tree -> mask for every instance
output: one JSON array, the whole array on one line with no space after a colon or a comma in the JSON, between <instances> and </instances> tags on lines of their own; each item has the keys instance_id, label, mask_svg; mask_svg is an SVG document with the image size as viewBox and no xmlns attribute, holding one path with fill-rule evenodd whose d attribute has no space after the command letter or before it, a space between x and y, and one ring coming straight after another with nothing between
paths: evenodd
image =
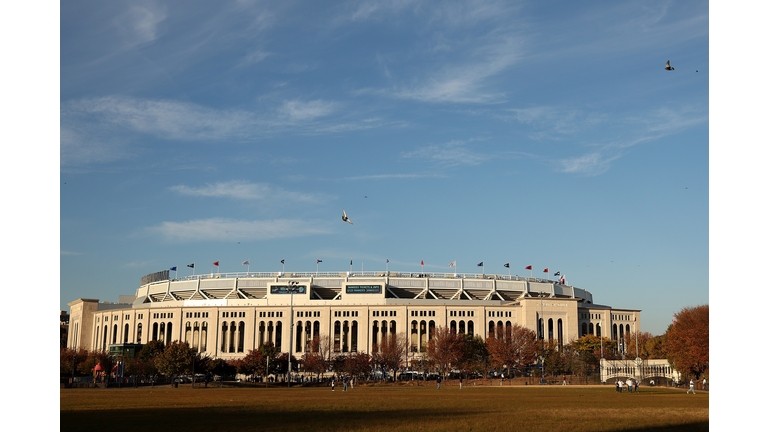
<instances>
[{"instance_id":1,"label":"tree","mask_svg":"<svg viewBox=\"0 0 768 432\"><path fill-rule=\"evenodd\" d=\"M60 374L63 376L71 376L77 372L78 366L85 363L88 357L88 351L82 348L76 349L62 348L64 349L60 349Z\"/></svg>"},{"instance_id":2,"label":"tree","mask_svg":"<svg viewBox=\"0 0 768 432\"><path fill-rule=\"evenodd\" d=\"M627 348L627 356L639 356L640 358L649 359L651 354L648 350L648 344L653 337L652 333L644 332L637 332L636 336L634 332L625 333L625 345Z\"/></svg>"},{"instance_id":3,"label":"tree","mask_svg":"<svg viewBox=\"0 0 768 432\"><path fill-rule=\"evenodd\" d=\"M163 342L158 340L153 340L144 345L137 355L141 363L141 368L144 374L145 373L153 374L158 372L157 368L155 364L155 359L164 352L165 346Z\"/></svg>"},{"instance_id":4,"label":"tree","mask_svg":"<svg viewBox=\"0 0 768 432\"><path fill-rule=\"evenodd\" d=\"M709 304L695 307L688 307L675 314L673 324L667 329L666 340L663 347L667 354L668 361L674 365L675 369L686 375L693 374L697 380L700 374L708 371L709 339Z\"/></svg>"},{"instance_id":5,"label":"tree","mask_svg":"<svg viewBox=\"0 0 768 432\"><path fill-rule=\"evenodd\" d=\"M566 373L570 371L569 363L569 359L566 355L563 350L560 349L559 342L555 339L550 339L546 341L544 350L542 355L544 359L544 366L545 372L554 375L558 375Z\"/></svg>"},{"instance_id":6,"label":"tree","mask_svg":"<svg viewBox=\"0 0 768 432\"><path fill-rule=\"evenodd\" d=\"M486 343L479 335L471 335L465 334L463 339L462 354L458 364L459 369L465 372L473 371L481 374L486 377L489 363L489 355Z\"/></svg>"},{"instance_id":7,"label":"tree","mask_svg":"<svg viewBox=\"0 0 768 432\"><path fill-rule=\"evenodd\" d=\"M328 369L328 363L325 356L326 352L323 352L321 340L322 340L322 336L317 336L309 343L309 347L303 356L304 366L305 370L316 374L318 378L323 373Z\"/></svg>"},{"instance_id":8,"label":"tree","mask_svg":"<svg viewBox=\"0 0 768 432\"><path fill-rule=\"evenodd\" d=\"M167 345L163 353L154 357L154 361L155 365L160 372L168 376L174 376L190 372L192 365L192 359L196 354L195 350L189 347L187 342L176 341Z\"/></svg>"},{"instance_id":9,"label":"tree","mask_svg":"<svg viewBox=\"0 0 768 432\"><path fill-rule=\"evenodd\" d=\"M382 343L378 346L379 352L374 351L374 356L383 367L396 372L401 366L405 360L407 352L408 343L406 334L402 332L397 334L390 334L386 337L382 338Z\"/></svg>"},{"instance_id":10,"label":"tree","mask_svg":"<svg viewBox=\"0 0 768 432\"><path fill-rule=\"evenodd\" d=\"M435 329L433 336L429 341L427 347L427 357L430 363L441 372L442 376L446 374L450 366L457 366L463 354L463 335L459 334L444 326L440 326Z\"/></svg>"},{"instance_id":11,"label":"tree","mask_svg":"<svg viewBox=\"0 0 768 432\"><path fill-rule=\"evenodd\" d=\"M368 375L372 372L371 356L366 353L358 352L350 354L347 356L343 366L343 371L352 376Z\"/></svg>"},{"instance_id":12,"label":"tree","mask_svg":"<svg viewBox=\"0 0 768 432\"><path fill-rule=\"evenodd\" d=\"M258 374L263 374L266 370L266 360L262 351L258 350L250 350L246 356L242 359L240 361L237 366L237 372L244 375L251 376Z\"/></svg>"},{"instance_id":13,"label":"tree","mask_svg":"<svg viewBox=\"0 0 768 432\"><path fill-rule=\"evenodd\" d=\"M536 335L531 329L515 324L502 330L497 329L496 334L489 337L486 341L490 363L497 368L501 368L505 366L512 369L522 370L532 363L536 361L539 346L536 339Z\"/></svg>"}]
</instances>

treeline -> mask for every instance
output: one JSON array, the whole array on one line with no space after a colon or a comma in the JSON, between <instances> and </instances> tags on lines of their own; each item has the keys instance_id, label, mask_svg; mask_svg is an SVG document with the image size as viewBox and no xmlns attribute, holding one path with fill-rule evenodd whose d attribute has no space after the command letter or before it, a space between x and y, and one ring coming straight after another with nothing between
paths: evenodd
<instances>
[{"instance_id":1,"label":"treeline","mask_svg":"<svg viewBox=\"0 0 768 432\"><path fill-rule=\"evenodd\" d=\"M306 353L299 359L277 351L271 342L250 351L241 358L227 361L201 354L184 342L173 342L167 345L159 341L153 341L143 346L135 358L124 359L123 376L161 374L169 376L200 374L232 375L236 373L251 377L286 376L290 362L292 371L319 376L328 372L340 375L365 377L374 374L393 374L407 367L415 371L439 373L445 375L451 371L488 376L489 371L507 372L507 376L523 373L541 374L540 367L531 367L542 364L546 375L589 375L599 371L600 358L613 359L668 359L674 368L687 376L708 373L708 305L680 310L664 336L654 336L649 333L625 334L621 351L617 342L604 337L586 335L567 344L561 344L556 340L540 340L532 330L518 325L508 326L487 338L456 333L445 327L436 327L422 354L415 353L405 333L389 335L369 353L335 353L332 339L327 335L320 336L310 342ZM97 364L108 376L117 361L105 351L70 350L61 349L61 376L90 375Z\"/></svg>"}]
</instances>

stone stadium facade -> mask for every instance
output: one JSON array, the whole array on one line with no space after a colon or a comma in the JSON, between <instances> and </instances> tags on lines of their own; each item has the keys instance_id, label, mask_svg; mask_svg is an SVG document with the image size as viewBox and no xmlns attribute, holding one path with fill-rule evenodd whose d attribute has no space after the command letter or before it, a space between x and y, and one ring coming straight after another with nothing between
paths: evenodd
<instances>
[{"instance_id":1,"label":"stone stadium facade","mask_svg":"<svg viewBox=\"0 0 768 432\"><path fill-rule=\"evenodd\" d=\"M412 353L423 353L435 328L443 326L462 333L486 337L496 329L518 324L536 332L539 337L566 343L587 334L602 335L621 341L626 333L640 331L640 311L595 304L590 291L545 279L500 275L381 272L251 273L211 274L169 279L167 271L144 277L134 296L121 296L116 304L81 298L69 303L70 313L68 347L112 350L158 340L165 342L182 341L213 358L238 359L265 342L272 342L279 351L303 356L312 338L330 336L334 353L370 352L386 335L405 333Z\"/></svg>"}]
</instances>

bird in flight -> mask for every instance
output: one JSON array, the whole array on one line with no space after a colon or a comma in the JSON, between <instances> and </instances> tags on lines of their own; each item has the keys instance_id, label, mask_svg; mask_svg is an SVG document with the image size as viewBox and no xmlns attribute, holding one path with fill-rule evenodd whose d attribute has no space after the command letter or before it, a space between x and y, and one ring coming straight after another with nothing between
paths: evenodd
<instances>
[{"instance_id":1,"label":"bird in flight","mask_svg":"<svg viewBox=\"0 0 768 432\"><path fill-rule=\"evenodd\" d=\"M345 210L343 210L343 213L342 220L351 224L353 224L346 215Z\"/></svg>"},{"instance_id":2,"label":"bird in flight","mask_svg":"<svg viewBox=\"0 0 768 432\"><path fill-rule=\"evenodd\" d=\"M675 68L670 66L670 61L668 60L665 67L665 70L675 70L673 69Z\"/></svg>"}]
</instances>

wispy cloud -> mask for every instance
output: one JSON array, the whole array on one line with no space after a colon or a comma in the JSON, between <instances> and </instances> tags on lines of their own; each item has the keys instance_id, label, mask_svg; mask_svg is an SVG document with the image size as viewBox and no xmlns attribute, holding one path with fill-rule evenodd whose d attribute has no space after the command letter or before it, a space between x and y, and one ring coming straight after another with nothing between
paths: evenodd
<instances>
[{"instance_id":1,"label":"wispy cloud","mask_svg":"<svg viewBox=\"0 0 768 432\"><path fill-rule=\"evenodd\" d=\"M698 108L682 106L675 109L661 108L644 114L621 117L617 116L613 118L606 115L606 122L621 125L619 131L609 131L610 141L601 143L592 141L589 146L593 148L589 153L579 156L552 160L558 171L566 173L594 176L604 173L610 168L612 162L628 154L628 149L634 146L654 141L680 132L708 121L708 116Z\"/></svg>"},{"instance_id":2,"label":"wispy cloud","mask_svg":"<svg viewBox=\"0 0 768 432\"><path fill-rule=\"evenodd\" d=\"M412 151L403 153L401 157L411 159L422 159L434 162L443 167L448 167L460 165L478 165L492 158L492 155L482 153L468 147L468 141L455 140L447 143L425 146Z\"/></svg>"},{"instance_id":3,"label":"wispy cloud","mask_svg":"<svg viewBox=\"0 0 768 432\"><path fill-rule=\"evenodd\" d=\"M304 102L305 101L290 100L292 101L285 101L279 111L291 121L302 121L313 120L317 118L326 116L334 112L338 104L334 102L330 102L321 100L317 100Z\"/></svg>"},{"instance_id":4,"label":"wispy cloud","mask_svg":"<svg viewBox=\"0 0 768 432\"><path fill-rule=\"evenodd\" d=\"M301 220L297 219L257 220L252 221L228 219L224 218L211 218L181 222L163 222L158 226L147 228L145 232L173 242L214 241L268 240L279 238L291 238L315 235L329 234L333 231L328 228L326 221Z\"/></svg>"},{"instance_id":5,"label":"wispy cloud","mask_svg":"<svg viewBox=\"0 0 768 432\"><path fill-rule=\"evenodd\" d=\"M377 174L361 176L356 176L348 177L344 178L345 181L356 180L377 180L400 179L422 178L427 177L444 177L444 174L436 173L412 173L410 174Z\"/></svg>"},{"instance_id":6,"label":"wispy cloud","mask_svg":"<svg viewBox=\"0 0 768 432\"><path fill-rule=\"evenodd\" d=\"M202 187L192 187L184 185L171 186L170 190L189 196L214 197L223 197L244 200L252 200L283 199L291 201L314 202L320 202L328 197L303 193L288 191L281 188L277 188L265 183L250 183L243 181L232 181L228 182L220 182L213 184L208 184Z\"/></svg>"},{"instance_id":7,"label":"wispy cloud","mask_svg":"<svg viewBox=\"0 0 768 432\"><path fill-rule=\"evenodd\" d=\"M60 253L61 256L76 256L83 255L83 253L78 252L61 250Z\"/></svg>"}]
</instances>

